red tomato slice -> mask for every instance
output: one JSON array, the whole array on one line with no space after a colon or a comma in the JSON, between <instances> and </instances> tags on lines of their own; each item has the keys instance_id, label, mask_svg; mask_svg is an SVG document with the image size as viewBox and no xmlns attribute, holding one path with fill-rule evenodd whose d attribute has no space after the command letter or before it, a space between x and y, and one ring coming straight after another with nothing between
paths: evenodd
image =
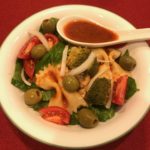
<instances>
[{"instance_id":1,"label":"red tomato slice","mask_svg":"<svg viewBox=\"0 0 150 150\"><path fill-rule=\"evenodd\" d=\"M52 47L58 43L59 41L58 37L53 34L49 33L46 33L45 36L48 41L50 47Z\"/></svg>"},{"instance_id":2,"label":"red tomato slice","mask_svg":"<svg viewBox=\"0 0 150 150\"><path fill-rule=\"evenodd\" d=\"M65 109L61 107L55 106L51 106L44 108L40 109L40 111L39 111L41 115L45 120L58 124L65 125L69 124L70 120L70 113Z\"/></svg>"},{"instance_id":3,"label":"red tomato slice","mask_svg":"<svg viewBox=\"0 0 150 150\"><path fill-rule=\"evenodd\" d=\"M112 102L115 104L119 105L123 105L125 101L125 97L127 86L128 76L126 75L119 77L116 82L115 84L114 82L114 89Z\"/></svg>"},{"instance_id":4,"label":"red tomato slice","mask_svg":"<svg viewBox=\"0 0 150 150\"><path fill-rule=\"evenodd\" d=\"M35 66L35 61L32 59L25 59L23 62L23 66L26 74L27 74L30 79L32 79L34 74Z\"/></svg>"},{"instance_id":5,"label":"red tomato slice","mask_svg":"<svg viewBox=\"0 0 150 150\"><path fill-rule=\"evenodd\" d=\"M24 45L19 52L18 57L18 58L23 59L29 59L30 57L30 52L32 48L36 45L40 43L40 40L35 36L31 38L24 44Z\"/></svg>"}]
</instances>

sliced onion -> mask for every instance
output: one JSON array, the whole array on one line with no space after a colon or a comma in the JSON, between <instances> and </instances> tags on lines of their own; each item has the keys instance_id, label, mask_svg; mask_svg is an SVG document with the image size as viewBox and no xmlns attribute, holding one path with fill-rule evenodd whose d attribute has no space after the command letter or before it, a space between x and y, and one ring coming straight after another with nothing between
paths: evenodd
<instances>
[{"instance_id":1,"label":"sliced onion","mask_svg":"<svg viewBox=\"0 0 150 150\"><path fill-rule=\"evenodd\" d=\"M81 73L88 69L92 64L94 62L95 58L95 55L92 51L91 53L87 59L79 66L77 68L73 69L69 72L69 75L76 75Z\"/></svg>"},{"instance_id":2,"label":"sliced onion","mask_svg":"<svg viewBox=\"0 0 150 150\"><path fill-rule=\"evenodd\" d=\"M47 40L43 34L38 31L34 30L30 31L29 32L29 33L35 36L37 36L42 43L48 51L50 49L50 47Z\"/></svg>"},{"instance_id":3,"label":"sliced onion","mask_svg":"<svg viewBox=\"0 0 150 150\"><path fill-rule=\"evenodd\" d=\"M65 75L66 63L67 56L68 50L68 45L66 45L63 52L61 66L60 75L63 76Z\"/></svg>"},{"instance_id":4,"label":"sliced onion","mask_svg":"<svg viewBox=\"0 0 150 150\"><path fill-rule=\"evenodd\" d=\"M31 83L28 81L26 79L24 75L24 69L22 69L21 74L21 78L24 83L29 86L31 86Z\"/></svg>"}]
</instances>

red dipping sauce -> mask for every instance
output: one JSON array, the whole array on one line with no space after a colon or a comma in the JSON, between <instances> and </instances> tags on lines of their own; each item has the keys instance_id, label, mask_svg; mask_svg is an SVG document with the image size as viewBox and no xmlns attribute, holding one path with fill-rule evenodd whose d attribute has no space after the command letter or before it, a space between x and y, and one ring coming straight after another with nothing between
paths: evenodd
<instances>
[{"instance_id":1,"label":"red dipping sauce","mask_svg":"<svg viewBox=\"0 0 150 150\"><path fill-rule=\"evenodd\" d=\"M80 42L95 43L99 43L113 41L117 39L118 37L118 35L112 31L107 29L92 22L87 21L83 20L77 20L79 21L75 21L69 22L69 23L65 25L64 30L65 35L69 38L76 41Z\"/></svg>"}]
</instances>

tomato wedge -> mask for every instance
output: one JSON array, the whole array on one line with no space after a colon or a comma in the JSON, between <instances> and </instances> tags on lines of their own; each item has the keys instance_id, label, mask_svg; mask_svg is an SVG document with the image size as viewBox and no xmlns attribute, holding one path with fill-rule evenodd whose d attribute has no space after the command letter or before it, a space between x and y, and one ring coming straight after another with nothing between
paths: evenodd
<instances>
[{"instance_id":1,"label":"tomato wedge","mask_svg":"<svg viewBox=\"0 0 150 150\"><path fill-rule=\"evenodd\" d=\"M30 52L34 46L41 43L39 39L37 38L39 37L34 36L30 38L24 45L20 50L18 56L18 58L23 59L29 59L30 57ZM59 39L54 34L48 33L44 35L48 42L50 47L52 47L58 43L59 41Z\"/></svg>"},{"instance_id":2,"label":"tomato wedge","mask_svg":"<svg viewBox=\"0 0 150 150\"><path fill-rule=\"evenodd\" d=\"M23 65L25 73L27 74L30 79L32 79L34 75L35 65L35 61L32 59L26 59L24 60L23 61Z\"/></svg>"},{"instance_id":3,"label":"tomato wedge","mask_svg":"<svg viewBox=\"0 0 150 150\"><path fill-rule=\"evenodd\" d=\"M40 40L35 36L34 36L30 38L24 45L20 50L18 56L18 58L23 59L29 59L30 57L30 52L32 48L36 45L40 43Z\"/></svg>"},{"instance_id":4,"label":"tomato wedge","mask_svg":"<svg viewBox=\"0 0 150 150\"><path fill-rule=\"evenodd\" d=\"M50 107L43 108L39 110L40 113L43 118L48 121L58 124L65 125L69 124L70 120L70 113L65 109L61 107L55 106L48 106Z\"/></svg>"},{"instance_id":5,"label":"tomato wedge","mask_svg":"<svg viewBox=\"0 0 150 150\"><path fill-rule=\"evenodd\" d=\"M125 97L127 86L128 76L126 75L119 77L115 83L114 82L114 87L112 103L119 105L123 105L125 101Z\"/></svg>"},{"instance_id":6,"label":"tomato wedge","mask_svg":"<svg viewBox=\"0 0 150 150\"><path fill-rule=\"evenodd\" d=\"M45 36L48 42L50 47L52 47L58 43L59 41L58 37L53 34L49 33L47 33L43 36Z\"/></svg>"}]
</instances>

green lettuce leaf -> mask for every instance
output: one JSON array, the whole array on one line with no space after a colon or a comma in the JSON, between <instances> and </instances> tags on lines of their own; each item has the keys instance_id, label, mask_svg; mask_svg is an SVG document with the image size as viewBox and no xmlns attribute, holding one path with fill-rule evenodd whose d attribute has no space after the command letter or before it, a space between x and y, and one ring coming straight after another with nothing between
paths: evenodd
<instances>
[{"instance_id":1,"label":"green lettuce leaf","mask_svg":"<svg viewBox=\"0 0 150 150\"><path fill-rule=\"evenodd\" d=\"M125 99L128 99L136 93L134 92L136 92L140 89L137 89L137 87L135 79L131 78L133 77L128 77L127 85L127 89L125 97Z\"/></svg>"},{"instance_id":2,"label":"green lettuce leaf","mask_svg":"<svg viewBox=\"0 0 150 150\"><path fill-rule=\"evenodd\" d=\"M43 69L45 65L46 66L49 64L55 65L60 63L62 58L62 54L65 46L65 44L61 42L60 42L53 47L52 48L47 54L45 54L43 58L38 62L37 63L35 67L35 72L37 73L38 71Z\"/></svg>"},{"instance_id":3,"label":"green lettuce leaf","mask_svg":"<svg viewBox=\"0 0 150 150\"><path fill-rule=\"evenodd\" d=\"M50 102L46 101L41 101L36 104L31 107L36 111L40 110L41 108L48 107L48 103Z\"/></svg>"},{"instance_id":4,"label":"green lettuce leaf","mask_svg":"<svg viewBox=\"0 0 150 150\"><path fill-rule=\"evenodd\" d=\"M32 106L33 109L37 111L44 107L48 107L49 101L55 94L56 93L55 90L43 91L42 89L41 93L42 91L42 100L36 104Z\"/></svg>"},{"instance_id":5,"label":"green lettuce leaf","mask_svg":"<svg viewBox=\"0 0 150 150\"><path fill-rule=\"evenodd\" d=\"M17 58L16 63L14 74L11 81L12 84L21 90L24 91L28 90L30 87L31 89L31 87L27 85L23 82L21 77L21 73L23 66L22 61L18 59Z\"/></svg>"},{"instance_id":6,"label":"green lettuce leaf","mask_svg":"<svg viewBox=\"0 0 150 150\"><path fill-rule=\"evenodd\" d=\"M49 101L55 94L56 93L55 90L51 90L47 91L42 91L42 100L45 101Z\"/></svg>"},{"instance_id":7,"label":"green lettuce leaf","mask_svg":"<svg viewBox=\"0 0 150 150\"><path fill-rule=\"evenodd\" d=\"M92 106L88 107L96 114L99 120L99 121L103 122L107 121L107 120L112 118L115 114L116 110L116 108L113 104L111 107L111 108L108 109L103 106L96 106L98 107L94 106L96 107Z\"/></svg>"},{"instance_id":8,"label":"green lettuce leaf","mask_svg":"<svg viewBox=\"0 0 150 150\"><path fill-rule=\"evenodd\" d=\"M70 120L70 125L75 125L79 124L78 118L77 117L77 113L73 112L71 115Z\"/></svg>"}]
</instances>

